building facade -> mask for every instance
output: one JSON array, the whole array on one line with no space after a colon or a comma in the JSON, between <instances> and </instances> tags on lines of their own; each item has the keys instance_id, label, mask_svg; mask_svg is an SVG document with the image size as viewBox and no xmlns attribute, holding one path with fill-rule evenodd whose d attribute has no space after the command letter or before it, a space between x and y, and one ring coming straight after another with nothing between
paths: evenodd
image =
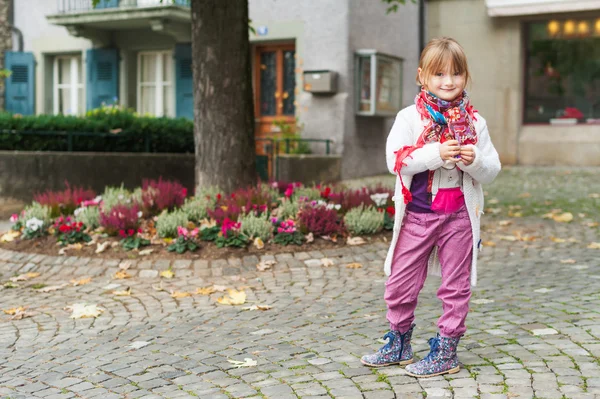
<instances>
[{"instance_id":1,"label":"building facade","mask_svg":"<svg viewBox=\"0 0 600 399\"><path fill-rule=\"evenodd\" d=\"M504 164L541 165L600 165L600 0L429 0L427 4L427 37L451 36L462 44L468 54L473 80L470 91L474 104L486 119L494 142Z\"/></svg>"}]
</instances>

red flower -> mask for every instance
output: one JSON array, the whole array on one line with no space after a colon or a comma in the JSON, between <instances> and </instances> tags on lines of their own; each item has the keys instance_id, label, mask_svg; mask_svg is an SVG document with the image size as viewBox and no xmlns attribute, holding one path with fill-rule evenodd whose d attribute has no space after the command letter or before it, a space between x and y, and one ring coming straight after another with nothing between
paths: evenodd
<instances>
[{"instance_id":1,"label":"red flower","mask_svg":"<svg viewBox=\"0 0 600 399\"><path fill-rule=\"evenodd\" d=\"M391 206L390 206L386 208L386 212L390 215L392 216L395 215L395 207Z\"/></svg>"},{"instance_id":2,"label":"red flower","mask_svg":"<svg viewBox=\"0 0 600 399\"><path fill-rule=\"evenodd\" d=\"M328 199L331 193L331 189L330 187L326 187L324 191L321 192L321 197L325 199Z\"/></svg>"},{"instance_id":3,"label":"red flower","mask_svg":"<svg viewBox=\"0 0 600 399\"><path fill-rule=\"evenodd\" d=\"M183 188L182 191L183 198L184 197L188 196L187 195L187 188Z\"/></svg>"},{"instance_id":4,"label":"red flower","mask_svg":"<svg viewBox=\"0 0 600 399\"><path fill-rule=\"evenodd\" d=\"M128 229L127 233L129 237L130 236L133 236L135 234L135 230L133 229Z\"/></svg>"},{"instance_id":5,"label":"red flower","mask_svg":"<svg viewBox=\"0 0 600 399\"><path fill-rule=\"evenodd\" d=\"M218 202L220 199L221 201L222 196L219 192L216 197Z\"/></svg>"},{"instance_id":6,"label":"red flower","mask_svg":"<svg viewBox=\"0 0 600 399\"><path fill-rule=\"evenodd\" d=\"M71 227L67 225L62 225L59 227L59 231L62 233L67 233L71 231Z\"/></svg>"},{"instance_id":7,"label":"red flower","mask_svg":"<svg viewBox=\"0 0 600 399\"><path fill-rule=\"evenodd\" d=\"M138 230L139 235L140 234L142 233L142 229L140 227Z\"/></svg>"},{"instance_id":8,"label":"red flower","mask_svg":"<svg viewBox=\"0 0 600 399\"><path fill-rule=\"evenodd\" d=\"M128 237L127 236L124 229L120 229L119 231L119 235L124 238Z\"/></svg>"}]
</instances>

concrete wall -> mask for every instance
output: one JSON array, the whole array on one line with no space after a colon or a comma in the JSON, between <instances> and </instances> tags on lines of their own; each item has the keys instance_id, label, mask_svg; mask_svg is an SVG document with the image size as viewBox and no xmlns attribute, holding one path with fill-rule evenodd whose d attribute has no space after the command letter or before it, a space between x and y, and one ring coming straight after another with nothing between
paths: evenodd
<instances>
[{"instance_id":1,"label":"concrete wall","mask_svg":"<svg viewBox=\"0 0 600 399\"><path fill-rule=\"evenodd\" d=\"M9 171L0 175L0 200L15 200L31 202L34 193L49 190L61 190L65 188L64 184L65 180L74 185L92 188L98 192L102 192L106 186L118 186L122 183L129 189L141 186L143 178L157 179L161 176L166 179L179 180L192 194L194 187L194 155L184 154L141 154L119 153L78 153L44 152L16 152L0 151L0 170Z\"/></svg>"},{"instance_id":2,"label":"concrete wall","mask_svg":"<svg viewBox=\"0 0 600 399\"><path fill-rule=\"evenodd\" d=\"M467 54L473 83L467 88L475 107L487 121L492 140L500 155L501 161L506 164L517 163L518 141L522 109L522 69L523 63L520 21L516 19L493 19L488 17L485 0L429 0L427 4L427 39L443 36L453 37L463 46Z\"/></svg>"},{"instance_id":3,"label":"concrete wall","mask_svg":"<svg viewBox=\"0 0 600 399\"><path fill-rule=\"evenodd\" d=\"M314 183L336 182L341 179L342 160L342 156L338 155L279 155L277 159L277 166L278 172L277 180L287 182L301 182L307 185Z\"/></svg>"}]
</instances>

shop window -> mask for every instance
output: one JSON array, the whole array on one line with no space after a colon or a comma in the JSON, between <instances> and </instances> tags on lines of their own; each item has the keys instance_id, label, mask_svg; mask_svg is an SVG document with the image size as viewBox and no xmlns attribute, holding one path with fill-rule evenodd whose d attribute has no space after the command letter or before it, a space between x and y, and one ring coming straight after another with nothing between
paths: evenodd
<instances>
[{"instance_id":1,"label":"shop window","mask_svg":"<svg viewBox=\"0 0 600 399\"><path fill-rule=\"evenodd\" d=\"M600 18L553 20L526 24L527 38L524 123L574 124L578 123L593 124L600 123Z\"/></svg>"},{"instance_id":2,"label":"shop window","mask_svg":"<svg viewBox=\"0 0 600 399\"><path fill-rule=\"evenodd\" d=\"M356 55L356 87L358 91L356 95L357 101L357 114L361 115L378 116L394 116L401 109L402 93L402 59L395 57L378 53L373 50L359 50Z\"/></svg>"}]
</instances>

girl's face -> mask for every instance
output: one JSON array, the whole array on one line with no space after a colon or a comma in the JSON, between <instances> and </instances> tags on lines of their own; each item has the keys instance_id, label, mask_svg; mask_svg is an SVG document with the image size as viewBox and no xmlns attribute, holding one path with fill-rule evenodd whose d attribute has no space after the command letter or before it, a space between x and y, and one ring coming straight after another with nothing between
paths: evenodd
<instances>
[{"instance_id":1,"label":"girl's face","mask_svg":"<svg viewBox=\"0 0 600 399\"><path fill-rule=\"evenodd\" d=\"M466 74L462 73L452 72L450 68L447 68L443 71L434 71L430 76L423 76L422 69L418 68L419 80L423 83L424 88L439 98L446 101L451 101L457 98L463 91L466 85Z\"/></svg>"}]
</instances>

